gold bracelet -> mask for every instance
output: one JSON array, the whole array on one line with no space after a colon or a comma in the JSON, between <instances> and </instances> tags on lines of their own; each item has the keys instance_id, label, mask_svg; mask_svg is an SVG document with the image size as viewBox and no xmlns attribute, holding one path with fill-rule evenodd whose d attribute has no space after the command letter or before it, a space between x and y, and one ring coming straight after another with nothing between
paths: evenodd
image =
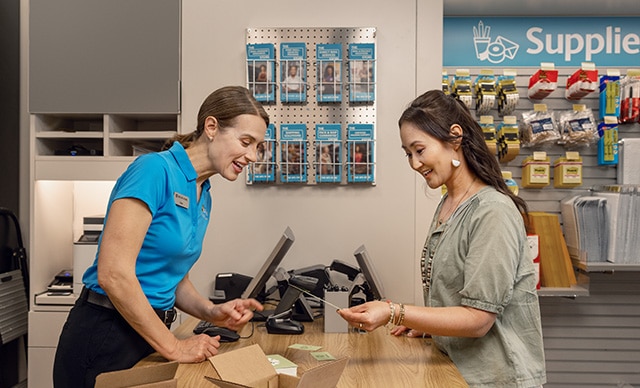
<instances>
[{"instance_id":1,"label":"gold bracelet","mask_svg":"<svg viewBox=\"0 0 640 388\"><path fill-rule=\"evenodd\" d=\"M397 323L396 326L401 326L403 323L405 315L405 308L404 304L400 303L400 309L399 318Z\"/></svg>"},{"instance_id":2,"label":"gold bracelet","mask_svg":"<svg viewBox=\"0 0 640 388\"><path fill-rule=\"evenodd\" d=\"M386 325L384 326L388 327L392 324L395 318L395 304L394 306L393 302L389 302L390 310L390 316L388 321Z\"/></svg>"}]
</instances>

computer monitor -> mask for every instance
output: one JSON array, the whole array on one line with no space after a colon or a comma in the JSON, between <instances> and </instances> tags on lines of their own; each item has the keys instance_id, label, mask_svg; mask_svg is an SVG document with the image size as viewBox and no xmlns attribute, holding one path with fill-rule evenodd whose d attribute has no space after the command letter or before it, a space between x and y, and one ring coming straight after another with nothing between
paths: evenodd
<instances>
[{"instance_id":1,"label":"computer monitor","mask_svg":"<svg viewBox=\"0 0 640 388\"><path fill-rule=\"evenodd\" d=\"M295 239L294 235L290 227L287 227L276 245L262 266L260 270L251 281L241 296L243 298L257 298L264 290L268 280L273 274L292 245Z\"/></svg>"},{"instance_id":2,"label":"computer monitor","mask_svg":"<svg viewBox=\"0 0 640 388\"><path fill-rule=\"evenodd\" d=\"M368 253L365 246L361 245L354 253L357 262L368 286L368 290L364 292L373 299L378 300L383 299L384 290L382 289L382 285L373 267Z\"/></svg>"}]
</instances>

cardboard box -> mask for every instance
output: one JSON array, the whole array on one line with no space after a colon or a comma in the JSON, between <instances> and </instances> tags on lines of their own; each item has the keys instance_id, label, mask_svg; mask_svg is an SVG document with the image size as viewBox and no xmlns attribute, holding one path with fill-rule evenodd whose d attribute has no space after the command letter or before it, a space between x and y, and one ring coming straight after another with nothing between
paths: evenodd
<instances>
[{"instance_id":1,"label":"cardboard box","mask_svg":"<svg viewBox=\"0 0 640 388\"><path fill-rule=\"evenodd\" d=\"M207 380L222 388L236 388L240 387L263 388L332 388L336 386L348 361L348 356L334 361L329 361L306 371L300 377L296 377L284 374L278 374L259 345L255 344L211 357L209 360L220 377L219 379L205 376Z\"/></svg>"},{"instance_id":2,"label":"cardboard box","mask_svg":"<svg viewBox=\"0 0 640 388\"><path fill-rule=\"evenodd\" d=\"M178 362L169 362L160 364L140 367L110 372L102 373L97 376L96 381L95 388L148 388L152 387L157 388L177 388L177 380L175 376L178 366Z\"/></svg>"}]
</instances>

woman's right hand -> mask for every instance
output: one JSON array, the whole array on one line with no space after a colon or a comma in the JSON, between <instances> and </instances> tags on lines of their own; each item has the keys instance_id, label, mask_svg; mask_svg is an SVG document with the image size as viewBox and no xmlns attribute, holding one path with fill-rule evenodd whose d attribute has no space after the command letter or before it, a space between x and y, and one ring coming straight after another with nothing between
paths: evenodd
<instances>
[{"instance_id":1,"label":"woman's right hand","mask_svg":"<svg viewBox=\"0 0 640 388\"><path fill-rule=\"evenodd\" d=\"M208 360L208 358L217 354L220 343L220 336L216 336L212 337L206 334L199 334L178 341L176 350L174 353L176 357L171 357L170 361L177 361L181 363L196 363Z\"/></svg>"}]
</instances>

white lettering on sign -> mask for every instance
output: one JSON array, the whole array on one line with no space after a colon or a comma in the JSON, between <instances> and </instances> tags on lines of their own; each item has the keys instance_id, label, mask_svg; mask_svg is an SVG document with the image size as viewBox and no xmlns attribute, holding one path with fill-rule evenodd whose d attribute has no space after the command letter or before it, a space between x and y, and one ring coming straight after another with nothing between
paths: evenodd
<instances>
[{"instance_id":1,"label":"white lettering on sign","mask_svg":"<svg viewBox=\"0 0 640 388\"><path fill-rule=\"evenodd\" d=\"M532 27L528 29L526 34L527 38L535 46L526 50L530 54L538 54L544 51L549 54L564 54L565 61L570 61L572 56L579 54L584 52L584 60L591 61L593 55L604 52L607 54L618 54L625 53L631 55L640 53L640 35L633 33L623 34L620 27L606 26L604 34L598 33L591 33L583 35L575 33L565 34L543 34L543 28L539 27Z\"/></svg>"}]
</instances>

